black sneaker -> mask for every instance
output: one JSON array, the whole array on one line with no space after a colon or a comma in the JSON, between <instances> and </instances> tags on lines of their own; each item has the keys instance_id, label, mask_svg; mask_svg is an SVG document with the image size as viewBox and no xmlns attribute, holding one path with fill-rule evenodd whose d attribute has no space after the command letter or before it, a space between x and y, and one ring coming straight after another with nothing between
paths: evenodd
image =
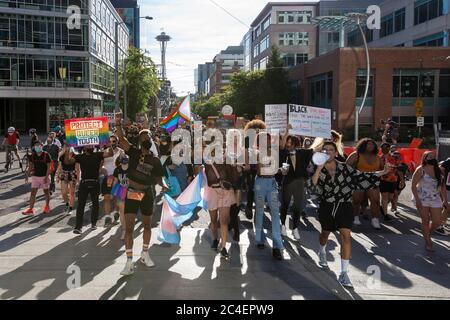
<instances>
[{"instance_id":1,"label":"black sneaker","mask_svg":"<svg viewBox=\"0 0 450 320\"><path fill-rule=\"evenodd\" d=\"M446 236L448 235L446 231L443 226L440 227L435 230L435 234L436 233L440 235Z\"/></svg>"},{"instance_id":2,"label":"black sneaker","mask_svg":"<svg viewBox=\"0 0 450 320\"><path fill-rule=\"evenodd\" d=\"M211 247L213 250L217 251L219 243L219 241L217 240L213 240Z\"/></svg>"},{"instance_id":3,"label":"black sneaker","mask_svg":"<svg viewBox=\"0 0 450 320\"><path fill-rule=\"evenodd\" d=\"M302 211L301 213L301 217L303 218L307 218L308 217L306 211Z\"/></svg>"},{"instance_id":4,"label":"black sneaker","mask_svg":"<svg viewBox=\"0 0 450 320\"><path fill-rule=\"evenodd\" d=\"M393 220L393 219L389 214L385 214L384 217L384 221L389 222Z\"/></svg>"},{"instance_id":5,"label":"black sneaker","mask_svg":"<svg viewBox=\"0 0 450 320\"><path fill-rule=\"evenodd\" d=\"M246 208L245 213L245 215L248 220L252 220L253 216L253 209L251 208Z\"/></svg>"},{"instance_id":6,"label":"black sneaker","mask_svg":"<svg viewBox=\"0 0 450 320\"><path fill-rule=\"evenodd\" d=\"M106 216L108 217L105 217L105 226L110 226L112 222L112 218L110 216Z\"/></svg>"},{"instance_id":7,"label":"black sneaker","mask_svg":"<svg viewBox=\"0 0 450 320\"><path fill-rule=\"evenodd\" d=\"M260 249L264 249L265 247L265 245L263 244L257 244L257 248Z\"/></svg>"},{"instance_id":8,"label":"black sneaker","mask_svg":"<svg viewBox=\"0 0 450 320\"><path fill-rule=\"evenodd\" d=\"M115 212L114 217L114 222L117 223L119 221L120 217L120 213L119 212Z\"/></svg>"},{"instance_id":9,"label":"black sneaker","mask_svg":"<svg viewBox=\"0 0 450 320\"><path fill-rule=\"evenodd\" d=\"M97 230L97 226L93 224L91 226L91 230Z\"/></svg>"},{"instance_id":10,"label":"black sneaker","mask_svg":"<svg viewBox=\"0 0 450 320\"><path fill-rule=\"evenodd\" d=\"M82 233L81 229L74 229L73 232L74 234L81 235Z\"/></svg>"},{"instance_id":11,"label":"black sneaker","mask_svg":"<svg viewBox=\"0 0 450 320\"><path fill-rule=\"evenodd\" d=\"M281 250L279 249L273 249L273 258L277 260L281 260L279 261L283 260L283 255L282 257Z\"/></svg>"},{"instance_id":12,"label":"black sneaker","mask_svg":"<svg viewBox=\"0 0 450 320\"><path fill-rule=\"evenodd\" d=\"M227 248L222 248L221 252L220 253L222 258L226 259L227 260L229 259L229 255L226 249Z\"/></svg>"}]
</instances>

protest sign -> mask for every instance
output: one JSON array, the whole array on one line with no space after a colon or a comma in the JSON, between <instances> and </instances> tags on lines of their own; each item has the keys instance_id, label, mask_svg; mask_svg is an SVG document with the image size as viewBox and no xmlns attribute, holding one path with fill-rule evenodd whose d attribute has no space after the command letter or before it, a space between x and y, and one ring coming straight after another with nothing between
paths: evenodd
<instances>
[{"instance_id":1,"label":"protest sign","mask_svg":"<svg viewBox=\"0 0 450 320\"><path fill-rule=\"evenodd\" d=\"M103 116L108 118L108 122L109 124L113 124L115 121L115 113L111 112L103 112Z\"/></svg>"},{"instance_id":2,"label":"protest sign","mask_svg":"<svg viewBox=\"0 0 450 320\"><path fill-rule=\"evenodd\" d=\"M96 118L85 118L71 119L65 120L66 140L68 145L72 147L81 147L86 146L105 145L109 143L109 126L107 117L98 117Z\"/></svg>"},{"instance_id":3,"label":"protest sign","mask_svg":"<svg viewBox=\"0 0 450 320\"><path fill-rule=\"evenodd\" d=\"M331 138L331 110L329 109L312 107L308 106L289 104L289 122L292 126L290 133L297 135L313 137Z\"/></svg>"},{"instance_id":4,"label":"protest sign","mask_svg":"<svg viewBox=\"0 0 450 320\"><path fill-rule=\"evenodd\" d=\"M279 130L282 132L285 132L288 122L287 104L277 104L275 105L265 105L265 122L268 129Z\"/></svg>"}]
</instances>

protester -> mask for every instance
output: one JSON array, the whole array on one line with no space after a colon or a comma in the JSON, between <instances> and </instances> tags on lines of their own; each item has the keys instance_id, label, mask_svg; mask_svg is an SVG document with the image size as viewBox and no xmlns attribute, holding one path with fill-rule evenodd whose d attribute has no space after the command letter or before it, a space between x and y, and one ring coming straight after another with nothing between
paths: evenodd
<instances>
[{"instance_id":1,"label":"protester","mask_svg":"<svg viewBox=\"0 0 450 320\"><path fill-rule=\"evenodd\" d=\"M422 159L422 164L415 170L412 180L412 192L415 200L416 206L422 220L422 230L425 242L425 249L430 252L434 252L431 236L437 228L441 226L443 209L448 210L448 199L443 176L437 160L433 152L424 152Z\"/></svg>"},{"instance_id":2,"label":"protester","mask_svg":"<svg viewBox=\"0 0 450 320\"><path fill-rule=\"evenodd\" d=\"M91 224L91 229L94 230L97 228L97 224L99 212L99 198L100 188L99 179L100 169L103 162L103 159L108 158L113 156L113 151L110 147L106 152L94 152L94 146L88 146L84 147L84 153L75 155L73 159L70 158L70 154L67 150L68 146L64 145L64 162L69 165L72 164L77 163L81 171L81 180L79 184L78 197L78 202L76 216L76 224L73 233L78 235L82 234L82 230L84 214L87 198L89 195L92 203Z\"/></svg>"},{"instance_id":3,"label":"protester","mask_svg":"<svg viewBox=\"0 0 450 320\"><path fill-rule=\"evenodd\" d=\"M38 141L33 147L34 151L29 157L29 163L28 172L26 175L25 182L28 183L28 177L32 176L31 177L31 186L30 203L29 208L22 212L23 215L34 215L34 207L36 199L36 194L39 189L43 189L44 194L45 198L45 205L43 209L43 214L48 214L50 211L50 202L49 181L51 157L47 152L43 151L42 143Z\"/></svg>"},{"instance_id":4,"label":"protester","mask_svg":"<svg viewBox=\"0 0 450 320\"><path fill-rule=\"evenodd\" d=\"M257 174L254 187L256 208L255 215L255 238L258 249L264 249L265 236L263 228L264 207L267 201L270 211L272 227L273 246L272 253L274 259L279 260L283 259L282 251L284 247L281 236L280 215L280 205L278 197L279 190L275 177L279 169L279 162L278 155L272 154L272 145L274 137L266 132L258 134L254 147L254 151L258 154L258 163L255 170ZM266 142L267 150L265 150L264 139Z\"/></svg>"},{"instance_id":5,"label":"protester","mask_svg":"<svg viewBox=\"0 0 450 320\"><path fill-rule=\"evenodd\" d=\"M368 138L364 138L359 141L356 146L356 151L349 156L346 162L347 164L361 172L370 173L380 171L384 166L384 160L378 156L379 150L375 140ZM382 229L379 222L380 212L380 197L379 180L374 186L374 188L361 190L356 190L353 194L353 202L354 224L358 226L361 225L359 216L362 211L361 206L364 200L365 194L366 194L370 202L370 206L372 215L371 226L376 229ZM388 221L389 216L385 216L385 220Z\"/></svg>"},{"instance_id":6,"label":"protester","mask_svg":"<svg viewBox=\"0 0 450 320\"><path fill-rule=\"evenodd\" d=\"M442 171L445 183L447 196L447 200L450 200L450 158L445 159L447 160L441 162L440 165L441 171ZM436 229L436 233L443 235L447 235L447 233L444 227L445 227L448 217L450 213L450 206L447 205L447 210L445 210L442 225Z\"/></svg>"},{"instance_id":7,"label":"protester","mask_svg":"<svg viewBox=\"0 0 450 320\"><path fill-rule=\"evenodd\" d=\"M377 178L387 172L387 167L382 171L367 173L356 170L351 166L343 163L336 160L336 155L338 151L336 144L329 141L324 143L323 150L328 156L328 161L323 165L317 166L316 170L312 178L309 182L313 186L315 191L319 197L319 219L322 230L319 239L320 244L319 257L319 265L323 267L328 267L326 249L329 236L331 232L339 231L341 242L341 272L339 277L339 281L343 286L352 288L353 286L348 275L348 268L351 255L351 231L353 223L352 204L352 193L356 190L368 190L377 186L378 182Z\"/></svg>"},{"instance_id":8,"label":"protester","mask_svg":"<svg viewBox=\"0 0 450 320\"><path fill-rule=\"evenodd\" d=\"M32 150L34 146L37 141L39 141L39 137L38 137L36 129L33 128L29 130L29 134L31 138L30 146Z\"/></svg>"},{"instance_id":9,"label":"protester","mask_svg":"<svg viewBox=\"0 0 450 320\"><path fill-rule=\"evenodd\" d=\"M151 238L151 218L153 213L154 199L154 195L152 191L152 185L158 184L162 186L163 169L160 160L151 152L152 144L149 134L150 130L143 130L139 133L138 142L139 149L135 146L130 144L124 136L122 129L122 113L116 113L115 118L116 132L120 145L129 157L129 163L127 176L129 185L127 195L125 201L125 223L126 229L125 242L127 261L124 268L121 272L122 275L130 275L134 273L133 252L133 244L134 240L133 235L137 212L140 210L142 215L142 224L144 229L143 240L143 249L141 255L141 261L148 267L153 267L154 263L151 259L148 251Z\"/></svg>"},{"instance_id":10,"label":"protester","mask_svg":"<svg viewBox=\"0 0 450 320\"><path fill-rule=\"evenodd\" d=\"M54 135L50 134L49 134L47 138L46 142L43 147L43 150L49 154L51 158L50 170L51 170L50 176L51 176L50 190L50 194L51 194L56 191L55 190L55 179L56 171L58 167L58 164L60 148L55 142L55 140Z\"/></svg>"},{"instance_id":11,"label":"protester","mask_svg":"<svg viewBox=\"0 0 450 320\"><path fill-rule=\"evenodd\" d=\"M107 226L111 224L114 219L112 215L113 207L114 202L111 193L112 188L114 180L114 171L116 168L116 163L117 159L125 154L123 150L118 146L118 141L116 136L112 135L109 139L110 145L113 151L113 156L109 158L105 158L103 163L104 175L101 185L101 192L103 196L103 206L105 217L105 225Z\"/></svg>"},{"instance_id":12,"label":"protester","mask_svg":"<svg viewBox=\"0 0 450 320\"><path fill-rule=\"evenodd\" d=\"M117 185L118 192L114 195L117 203L117 207L119 208L119 215L120 223L122 230L120 240L125 240L126 231L125 214L125 203L126 195L128 188L128 178L129 158L127 155L123 155L117 159L117 166L114 171L114 185Z\"/></svg>"},{"instance_id":13,"label":"protester","mask_svg":"<svg viewBox=\"0 0 450 320\"><path fill-rule=\"evenodd\" d=\"M59 158L59 163L56 175L57 179L56 182L61 184L61 193L64 201L66 205L66 212L70 214L73 209L75 204L75 197L76 187L78 183L80 175L79 168L77 172L77 167L74 162L75 158L75 150L72 148L68 149L64 148ZM65 158L65 153L69 151L69 162L71 163L66 163Z\"/></svg>"}]
</instances>

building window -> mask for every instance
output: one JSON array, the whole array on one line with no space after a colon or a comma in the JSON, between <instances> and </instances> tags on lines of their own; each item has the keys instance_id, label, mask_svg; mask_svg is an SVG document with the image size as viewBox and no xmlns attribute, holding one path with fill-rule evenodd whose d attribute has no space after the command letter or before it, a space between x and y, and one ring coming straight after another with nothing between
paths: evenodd
<instances>
[{"instance_id":1,"label":"building window","mask_svg":"<svg viewBox=\"0 0 450 320\"><path fill-rule=\"evenodd\" d=\"M418 47L420 46L435 47L443 46L444 43L445 33L443 32L435 34L423 38L417 39L413 41L413 46Z\"/></svg>"},{"instance_id":2,"label":"building window","mask_svg":"<svg viewBox=\"0 0 450 320\"><path fill-rule=\"evenodd\" d=\"M381 38L392 34L393 32L394 21L393 14L390 14L390 15L382 17L381 21L381 25L380 36Z\"/></svg>"},{"instance_id":3,"label":"building window","mask_svg":"<svg viewBox=\"0 0 450 320\"><path fill-rule=\"evenodd\" d=\"M269 28L270 24L271 17L269 16L262 24L262 30L263 32Z\"/></svg>"},{"instance_id":4,"label":"building window","mask_svg":"<svg viewBox=\"0 0 450 320\"><path fill-rule=\"evenodd\" d=\"M270 58L266 57L262 59L261 59L259 63L259 69L261 70L265 70L267 68L268 60Z\"/></svg>"},{"instance_id":5,"label":"building window","mask_svg":"<svg viewBox=\"0 0 450 320\"><path fill-rule=\"evenodd\" d=\"M297 65L305 63L308 61L308 54L304 53L297 53L296 56L296 63Z\"/></svg>"},{"instance_id":6,"label":"building window","mask_svg":"<svg viewBox=\"0 0 450 320\"><path fill-rule=\"evenodd\" d=\"M295 54L289 53L291 54L284 54L281 56L284 62L284 66L287 67L294 67L296 62L296 58Z\"/></svg>"},{"instance_id":7,"label":"building window","mask_svg":"<svg viewBox=\"0 0 450 320\"><path fill-rule=\"evenodd\" d=\"M416 0L414 10L414 25L420 24L438 17L443 15L443 0Z\"/></svg>"},{"instance_id":8,"label":"building window","mask_svg":"<svg viewBox=\"0 0 450 320\"><path fill-rule=\"evenodd\" d=\"M261 41L259 45L260 49L260 53L264 52L265 50L269 48L270 40L269 35L268 35L262 40Z\"/></svg>"},{"instance_id":9,"label":"building window","mask_svg":"<svg viewBox=\"0 0 450 320\"><path fill-rule=\"evenodd\" d=\"M394 32L399 32L405 29L405 16L406 18L405 8L403 8L401 9L396 11L394 15Z\"/></svg>"},{"instance_id":10,"label":"building window","mask_svg":"<svg viewBox=\"0 0 450 320\"><path fill-rule=\"evenodd\" d=\"M257 57L260 53L260 48L259 44L256 44L253 50L253 57Z\"/></svg>"},{"instance_id":11,"label":"building window","mask_svg":"<svg viewBox=\"0 0 450 320\"><path fill-rule=\"evenodd\" d=\"M308 79L309 85L309 105L317 107L327 108L331 108L332 104L333 90L333 76L332 71L328 73L324 74Z\"/></svg>"},{"instance_id":12,"label":"building window","mask_svg":"<svg viewBox=\"0 0 450 320\"><path fill-rule=\"evenodd\" d=\"M440 71L439 90L439 97L442 98L450 98L450 69L441 69Z\"/></svg>"},{"instance_id":13,"label":"building window","mask_svg":"<svg viewBox=\"0 0 450 320\"><path fill-rule=\"evenodd\" d=\"M285 11L283 12L278 12L278 23L281 24L309 24L311 23L312 11Z\"/></svg>"},{"instance_id":14,"label":"building window","mask_svg":"<svg viewBox=\"0 0 450 320\"><path fill-rule=\"evenodd\" d=\"M364 97L365 89L366 89L367 77L366 78L367 71L365 70L359 70L358 73L356 80L356 98L362 98ZM373 89L374 77L372 73L370 76L368 94L367 93L367 98L373 98Z\"/></svg>"},{"instance_id":15,"label":"building window","mask_svg":"<svg viewBox=\"0 0 450 320\"><path fill-rule=\"evenodd\" d=\"M305 46L309 45L309 36L308 32L287 32L285 33L280 33L279 36L279 45L282 46Z\"/></svg>"},{"instance_id":16,"label":"building window","mask_svg":"<svg viewBox=\"0 0 450 320\"><path fill-rule=\"evenodd\" d=\"M0 58L0 86L3 85L4 85L3 82L5 80L10 80L10 59L8 58L2 58L4 57Z\"/></svg>"},{"instance_id":17,"label":"building window","mask_svg":"<svg viewBox=\"0 0 450 320\"><path fill-rule=\"evenodd\" d=\"M327 34L328 40L328 44L338 44L340 40L340 33L338 32L330 32Z\"/></svg>"},{"instance_id":18,"label":"building window","mask_svg":"<svg viewBox=\"0 0 450 320\"><path fill-rule=\"evenodd\" d=\"M259 62L258 62L253 65L253 70L259 70Z\"/></svg>"}]
</instances>

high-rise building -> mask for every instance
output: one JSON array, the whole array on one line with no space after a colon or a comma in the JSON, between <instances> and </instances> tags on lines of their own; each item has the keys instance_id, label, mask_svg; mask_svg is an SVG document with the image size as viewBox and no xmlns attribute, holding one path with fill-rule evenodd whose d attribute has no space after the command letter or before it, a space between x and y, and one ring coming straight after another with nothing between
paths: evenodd
<instances>
[{"instance_id":1,"label":"high-rise building","mask_svg":"<svg viewBox=\"0 0 450 320\"><path fill-rule=\"evenodd\" d=\"M251 52L250 65L250 70L260 70L266 68L271 51L271 47L275 45L279 48L286 67L291 67L303 63L316 56L317 27L312 24L311 19L317 15L318 5L314 3L300 2L269 2L258 15L251 25L251 36L247 34L243 42L246 54Z\"/></svg>"},{"instance_id":2,"label":"high-rise building","mask_svg":"<svg viewBox=\"0 0 450 320\"><path fill-rule=\"evenodd\" d=\"M62 125L65 119L76 117L99 116L105 111L112 111L114 107L114 43L115 21L122 21L108 0L83 1L67 0L43 4L43 1L34 0L26 2L11 0L1 2L6 6L0 6L0 130L12 125L22 131L33 127L44 133L56 125ZM128 48L128 31L126 26L122 24L119 29L119 62L123 61ZM80 5L81 20L67 23L70 15L65 12L70 5Z\"/></svg>"},{"instance_id":3,"label":"high-rise building","mask_svg":"<svg viewBox=\"0 0 450 320\"><path fill-rule=\"evenodd\" d=\"M137 0L110 0L112 4L116 9L121 18L127 26L129 31L129 44L137 48L140 48L140 9Z\"/></svg>"},{"instance_id":4,"label":"high-rise building","mask_svg":"<svg viewBox=\"0 0 450 320\"><path fill-rule=\"evenodd\" d=\"M223 92L223 90L230 82L233 73L238 72L242 70L244 66L244 50L242 46L229 46L226 50L222 50L219 54L216 55L213 60L213 66L211 74L209 78L209 90L207 93L210 95Z\"/></svg>"},{"instance_id":5,"label":"high-rise building","mask_svg":"<svg viewBox=\"0 0 450 320\"><path fill-rule=\"evenodd\" d=\"M206 91L206 82L212 74L214 66L212 62L208 62L204 64L199 64L197 69L195 69L194 76L195 80L196 94L199 95L207 95L209 91Z\"/></svg>"}]
</instances>

